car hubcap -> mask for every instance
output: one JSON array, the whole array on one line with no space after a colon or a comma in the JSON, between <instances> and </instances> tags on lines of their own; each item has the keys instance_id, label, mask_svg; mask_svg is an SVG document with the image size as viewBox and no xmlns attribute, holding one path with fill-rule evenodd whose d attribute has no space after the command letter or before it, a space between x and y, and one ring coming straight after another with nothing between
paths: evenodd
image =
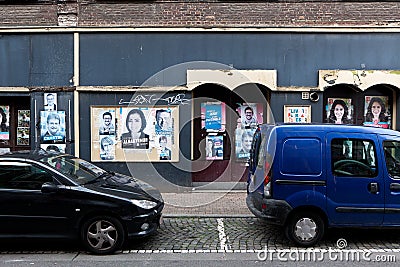
<instances>
[{"instance_id":1,"label":"car hubcap","mask_svg":"<svg viewBox=\"0 0 400 267\"><path fill-rule=\"evenodd\" d=\"M317 231L317 226L315 222L312 219L308 218L300 218L295 225L295 234L298 239L304 241L309 241L316 237Z\"/></svg>"},{"instance_id":2,"label":"car hubcap","mask_svg":"<svg viewBox=\"0 0 400 267\"><path fill-rule=\"evenodd\" d=\"M113 247L116 242L118 237L118 233L114 225L108 221L100 220L102 221L97 221L91 224L88 229L87 235L87 239L89 243L92 247L97 249L100 250L106 250L112 247Z\"/></svg>"}]
</instances>

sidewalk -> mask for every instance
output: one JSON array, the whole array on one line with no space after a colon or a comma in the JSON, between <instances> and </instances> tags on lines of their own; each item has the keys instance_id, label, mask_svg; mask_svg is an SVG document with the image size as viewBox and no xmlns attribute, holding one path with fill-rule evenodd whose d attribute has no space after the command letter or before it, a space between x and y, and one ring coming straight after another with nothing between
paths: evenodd
<instances>
[{"instance_id":1,"label":"sidewalk","mask_svg":"<svg viewBox=\"0 0 400 267\"><path fill-rule=\"evenodd\" d=\"M215 191L203 190L205 191L200 191L185 193L161 193L164 199L165 205L163 212L164 216L169 217L246 217L250 217L254 216L249 210L246 205L246 191L241 190L223 191Z\"/></svg>"}]
</instances>

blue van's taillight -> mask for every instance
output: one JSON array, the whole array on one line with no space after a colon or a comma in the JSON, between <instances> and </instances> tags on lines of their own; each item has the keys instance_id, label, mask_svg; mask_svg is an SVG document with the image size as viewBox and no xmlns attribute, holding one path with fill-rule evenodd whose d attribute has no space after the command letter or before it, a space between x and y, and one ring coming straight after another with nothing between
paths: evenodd
<instances>
[{"instance_id":1,"label":"blue van's taillight","mask_svg":"<svg viewBox=\"0 0 400 267\"><path fill-rule=\"evenodd\" d=\"M265 164L265 170L267 170L267 175L265 175L264 182L264 197L271 197L271 168L269 163L267 161Z\"/></svg>"}]
</instances>

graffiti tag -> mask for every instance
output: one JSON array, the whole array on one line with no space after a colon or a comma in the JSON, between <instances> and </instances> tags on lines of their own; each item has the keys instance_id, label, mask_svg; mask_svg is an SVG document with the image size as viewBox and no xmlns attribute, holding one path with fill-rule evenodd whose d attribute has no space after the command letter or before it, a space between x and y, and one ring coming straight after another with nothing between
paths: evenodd
<instances>
[{"instance_id":1,"label":"graffiti tag","mask_svg":"<svg viewBox=\"0 0 400 267\"><path fill-rule=\"evenodd\" d=\"M174 96L172 96L165 98L161 98L160 100L166 101L168 105L184 105L188 104L189 100L187 99L185 99L185 94L181 93Z\"/></svg>"},{"instance_id":2,"label":"graffiti tag","mask_svg":"<svg viewBox=\"0 0 400 267\"><path fill-rule=\"evenodd\" d=\"M155 98L154 99L154 95L137 95L130 101L125 101L122 99L120 99L119 104L131 104L135 105L150 104L153 102L159 100Z\"/></svg>"},{"instance_id":3,"label":"graffiti tag","mask_svg":"<svg viewBox=\"0 0 400 267\"><path fill-rule=\"evenodd\" d=\"M164 98L157 98L153 95L136 95L132 100L128 101L124 101L124 99L120 99L118 104L122 105L123 104L136 105L151 104L154 102L160 101L164 101L166 105L187 105L190 100L189 99L185 99L185 93L181 93L174 96L172 96Z\"/></svg>"}]
</instances>

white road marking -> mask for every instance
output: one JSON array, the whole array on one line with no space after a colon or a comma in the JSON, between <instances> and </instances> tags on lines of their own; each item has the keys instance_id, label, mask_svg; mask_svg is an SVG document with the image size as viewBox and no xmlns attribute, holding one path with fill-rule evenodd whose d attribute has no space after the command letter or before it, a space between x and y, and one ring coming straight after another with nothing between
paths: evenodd
<instances>
[{"instance_id":1,"label":"white road marking","mask_svg":"<svg viewBox=\"0 0 400 267\"><path fill-rule=\"evenodd\" d=\"M228 238L225 233L224 223L224 219L222 218L218 218L217 220L218 224L218 227L217 227L219 235L220 247L221 250L226 251L231 250L229 245L227 244Z\"/></svg>"}]
</instances>

